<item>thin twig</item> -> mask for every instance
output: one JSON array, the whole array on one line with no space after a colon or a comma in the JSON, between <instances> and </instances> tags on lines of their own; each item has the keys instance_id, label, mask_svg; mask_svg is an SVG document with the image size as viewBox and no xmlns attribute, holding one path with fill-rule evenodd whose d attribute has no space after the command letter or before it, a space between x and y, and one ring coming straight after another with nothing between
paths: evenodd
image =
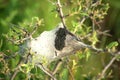
<instances>
[{"instance_id":1,"label":"thin twig","mask_svg":"<svg viewBox=\"0 0 120 80\"><path fill-rule=\"evenodd\" d=\"M19 71L20 71L19 68L20 67L22 63L22 58L19 62L17 67L16 67L14 72L13 75L12 75L10 80L14 80L14 79Z\"/></svg>"},{"instance_id":2,"label":"thin twig","mask_svg":"<svg viewBox=\"0 0 120 80\"><path fill-rule=\"evenodd\" d=\"M57 0L57 4L58 10L57 10L62 22L64 26L65 29L66 27L65 20L62 9L62 4L61 6L60 0Z\"/></svg>"},{"instance_id":3,"label":"thin twig","mask_svg":"<svg viewBox=\"0 0 120 80\"><path fill-rule=\"evenodd\" d=\"M54 70L52 74L55 75L57 72L62 63L62 61L59 61L57 64L57 65Z\"/></svg>"},{"instance_id":4,"label":"thin twig","mask_svg":"<svg viewBox=\"0 0 120 80\"><path fill-rule=\"evenodd\" d=\"M84 22L86 18L84 17L83 17L79 24L79 25L76 26L73 32L73 33L77 33L75 32L77 31L79 26L81 26Z\"/></svg>"},{"instance_id":5,"label":"thin twig","mask_svg":"<svg viewBox=\"0 0 120 80\"><path fill-rule=\"evenodd\" d=\"M82 40L87 39L93 34L90 33L85 36L80 38Z\"/></svg>"},{"instance_id":6,"label":"thin twig","mask_svg":"<svg viewBox=\"0 0 120 80\"><path fill-rule=\"evenodd\" d=\"M36 23L31 34L29 35L32 36L37 30L42 21L39 21L38 23ZM40 23L39 23L40 22Z\"/></svg>"},{"instance_id":7,"label":"thin twig","mask_svg":"<svg viewBox=\"0 0 120 80\"><path fill-rule=\"evenodd\" d=\"M55 68L52 73L53 76L56 74L62 64L62 62L63 61L59 60ZM49 80L54 80L52 78Z\"/></svg>"},{"instance_id":8,"label":"thin twig","mask_svg":"<svg viewBox=\"0 0 120 80\"><path fill-rule=\"evenodd\" d=\"M20 70L18 69L17 69L12 76L10 80L14 80L16 76Z\"/></svg>"},{"instance_id":9,"label":"thin twig","mask_svg":"<svg viewBox=\"0 0 120 80\"><path fill-rule=\"evenodd\" d=\"M108 69L113 63L116 59L115 55L108 64L106 67L105 65L105 67L100 75L100 77L96 80L102 80L100 79L104 78L105 74Z\"/></svg>"},{"instance_id":10,"label":"thin twig","mask_svg":"<svg viewBox=\"0 0 120 80\"><path fill-rule=\"evenodd\" d=\"M20 31L27 33L29 32L24 28L21 27L21 26L13 24L10 24L11 29L13 29L13 27L18 28L20 29L18 30L22 30Z\"/></svg>"},{"instance_id":11,"label":"thin twig","mask_svg":"<svg viewBox=\"0 0 120 80\"><path fill-rule=\"evenodd\" d=\"M68 68L71 78L71 80L75 80L71 70L68 63L69 62L69 58L67 57L66 56L66 61L65 61L67 65L67 70Z\"/></svg>"},{"instance_id":12,"label":"thin twig","mask_svg":"<svg viewBox=\"0 0 120 80\"><path fill-rule=\"evenodd\" d=\"M97 52L105 52L105 50L94 47L90 45L85 44L86 48L92 49L93 50Z\"/></svg>"},{"instance_id":13,"label":"thin twig","mask_svg":"<svg viewBox=\"0 0 120 80\"><path fill-rule=\"evenodd\" d=\"M41 64L37 64L38 67L49 76L54 80L57 80L47 68L46 68Z\"/></svg>"},{"instance_id":14,"label":"thin twig","mask_svg":"<svg viewBox=\"0 0 120 80\"><path fill-rule=\"evenodd\" d=\"M107 65L106 67L105 65L105 67L102 71L100 75L97 80L100 80L105 77L106 72L116 59L120 54L120 52L118 52L110 61Z\"/></svg>"},{"instance_id":15,"label":"thin twig","mask_svg":"<svg viewBox=\"0 0 120 80\"><path fill-rule=\"evenodd\" d=\"M37 25L36 25L33 30L33 31L30 35L32 36L36 31L38 27Z\"/></svg>"},{"instance_id":16,"label":"thin twig","mask_svg":"<svg viewBox=\"0 0 120 80\"><path fill-rule=\"evenodd\" d=\"M19 72L20 72L19 68L20 68L22 63L26 63L28 60L28 56L29 58L30 54L29 52L26 56L25 54L25 58L22 57L19 61L18 65L17 66L14 71L13 75L12 75L10 80L14 80L14 79L18 73Z\"/></svg>"},{"instance_id":17,"label":"thin twig","mask_svg":"<svg viewBox=\"0 0 120 80\"><path fill-rule=\"evenodd\" d=\"M94 33L95 29L95 22L93 18L92 20L92 33Z\"/></svg>"},{"instance_id":18,"label":"thin twig","mask_svg":"<svg viewBox=\"0 0 120 80\"><path fill-rule=\"evenodd\" d=\"M75 80L71 70L68 64L67 66L67 70L68 68L71 78L71 80Z\"/></svg>"}]
</instances>

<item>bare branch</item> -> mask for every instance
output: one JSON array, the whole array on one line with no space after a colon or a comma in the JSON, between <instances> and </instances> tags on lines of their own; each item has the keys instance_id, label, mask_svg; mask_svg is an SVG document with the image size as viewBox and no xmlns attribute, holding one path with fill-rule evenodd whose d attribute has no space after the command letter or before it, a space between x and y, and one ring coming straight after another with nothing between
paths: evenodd
<instances>
[{"instance_id":1,"label":"bare branch","mask_svg":"<svg viewBox=\"0 0 120 80\"><path fill-rule=\"evenodd\" d=\"M116 59L120 54L120 52L118 52L110 61L107 65L106 67L105 65L105 67L102 71L100 75L97 80L100 80L105 77L106 72Z\"/></svg>"},{"instance_id":2,"label":"bare branch","mask_svg":"<svg viewBox=\"0 0 120 80\"><path fill-rule=\"evenodd\" d=\"M92 23L92 33L94 33L95 29L95 22L93 18Z\"/></svg>"},{"instance_id":3,"label":"bare branch","mask_svg":"<svg viewBox=\"0 0 120 80\"><path fill-rule=\"evenodd\" d=\"M36 24L36 25L33 30L33 31L30 35L32 36L37 30L39 26L39 25Z\"/></svg>"},{"instance_id":4,"label":"bare branch","mask_svg":"<svg viewBox=\"0 0 120 80\"><path fill-rule=\"evenodd\" d=\"M57 72L62 63L62 61L59 61L52 74L55 75Z\"/></svg>"},{"instance_id":5,"label":"bare branch","mask_svg":"<svg viewBox=\"0 0 120 80\"><path fill-rule=\"evenodd\" d=\"M61 6L60 0L57 0L57 11L59 15L64 26L65 29L66 27L65 20L62 9L62 4Z\"/></svg>"},{"instance_id":6,"label":"bare branch","mask_svg":"<svg viewBox=\"0 0 120 80\"><path fill-rule=\"evenodd\" d=\"M86 18L84 16L81 21L80 21L78 26L76 26L73 32L73 33L77 33L76 32L79 26L81 26L84 22Z\"/></svg>"},{"instance_id":7,"label":"bare branch","mask_svg":"<svg viewBox=\"0 0 120 80\"><path fill-rule=\"evenodd\" d=\"M47 68L46 68L41 64L37 64L38 67L49 76L54 80L57 80Z\"/></svg>"},{"instance_id":8,"label":"bare branch","mask_svg":"<svg viewBox=\"0 0 120 80\"><path fill-rule=\"evenodd\" d=\"M10 80L14 80L17 74L17 73L21 70L17 69L12 76Z\"/></svg>"},{"instance_id":9,"label":"bare branch","mask_svg":"<svg viewBox=\"0 0 120 80\"><path fill-rule=\"evenodd\" d=\"M25 55L25 58L22 58L20 59L18 64L14 71L14 73L12 75L10 80L14 80L14 79L18 73L19 71L20 73L20 69L18 68L20 68L22 63L26 63L27 62L30 55L30 53L29 53Z\"/></svg>"},{"instance_id":10,"label":"bare branch","mask_svg":"<svg viewBox=\"0 0 120 80\"><path fill-rule=\"evenodd\" d=\"M68 61L69 63L69 58L67 56L66 60L67 68L69 71L71 78L71 80L75 80L72 72L70 67L69 66Z\"/></svg>"}]
</instances>

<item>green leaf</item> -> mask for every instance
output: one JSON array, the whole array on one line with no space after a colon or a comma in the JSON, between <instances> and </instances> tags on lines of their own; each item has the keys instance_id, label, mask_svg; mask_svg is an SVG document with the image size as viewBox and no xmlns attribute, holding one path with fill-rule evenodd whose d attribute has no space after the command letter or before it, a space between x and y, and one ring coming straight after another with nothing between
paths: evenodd
<instances>
[{"instance_id":1,"label":"green leaf","mask_svg":"<svg viewBox=\"0 0 120 80\"><path fill-rule=\"evenodd\" d=\"M83 12L79 13L83 16L89 16L87 13Z\"/></svg>"},{"instance_id":2,"label":"green leaf","mask_svg":"<svg viewBox=\"0 0 120 80\"><path fill-rule=\"evenodd\" d=\"M63 69L62 73L60 74L61 80L68 80L68 74L69 76L68 71L68 69L64 68L66 69Z\"/></svg>"},{"instance_id":3,"label":"green leaf","mask_svg":"<svg viewBox=\"0 0 120 80\"><path fill-rule=\"evenodd\" d=\"M106 48L110 49L111 48L118 46L118 42L117 41L113 41L115 42L110 42L112 43L108 44Z\"/></svg>"},{"instance_id":4,"label":"green leaf","mask_svg":"<svg viewBox=\"0 0 120 80\"><path fill-rule=\"evenodd\" d=\"M91 54L89 50L86 52L86 60L87 62Z\"/></svg>"},{"instance_id":5,"label":"green leaf","mask_svg":"<svg viewBox=\"0 0 120 80\"><path fill-rule=\"evenodd\" d=\"M79 12L82 8L81 4L78 8L78 10Z\"/></svg>"},{"instance_id":6,"label":"green leaf","mask_svg":"<svg viewBox=\"0 0 120 80\"><path fill-rule=\"evenodd\" d=\"M79 53L81 54L78 54L79 59L85 58L85 54Z\"/></svg>"},{"instance_id":7,"label":"green leaf","mask_svg":"<svg viewBox=\"0 0 120 80\"><path fill-rule=\"evenodd\" d=\"M92 42L92 46L93 46L99 41L97 37L97 33L98 32L94 31L92 36L89 40Z\"/></svg>"}]
</instances>

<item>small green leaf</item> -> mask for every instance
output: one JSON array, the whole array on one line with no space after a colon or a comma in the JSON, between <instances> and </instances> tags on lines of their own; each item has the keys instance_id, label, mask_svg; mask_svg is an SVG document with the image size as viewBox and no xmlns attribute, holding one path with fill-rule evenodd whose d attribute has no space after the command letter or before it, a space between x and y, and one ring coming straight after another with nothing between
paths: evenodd
<instances>
[{"instance_id":1,"label":"small green leaf","mask_svg":"<svg viewBox=\"0 0 120 80\"><path fill-rule=\"evenodd\" d=\"M78 10L79 12L82 8L81 4L78 8Z\"/></svg>"},{"instance_id":2,"label":"small green leaf","mask_svg":"<svg viewBox=\"0 0 120 80\"><path fill-rule=\"evenodd\" d=\"M79 59L85 58L85 54L80 53L79 56L78 54Z\"/></svg>"},{"instance_id":3,"label":"small green leaf","mask_svg":"<svg viewBox=\"0 0 120 80\"><path fill-rule=\"evenodd\" d=\"M94 31L92 37L90 39L91 43L92 41L92 46L93 46L99 41L97 37L97 33L98 32Z\"/></svg>"},{"instance_id":4,"label":"small green leaf","mask_svg":"<svg viewBox=\"0 0 120 80\"><path fill-rule=\"evenodd\" d=\"M87 62L91 54L89 50L86 52L86 60Z\"/></svg>"},{"instance_id":5,"label":"small green leaf","mask_svg":"<svg viewBox=\"0 0 120 80\"><path fill-rule=\"evenodd\" d=\"M83 16L90 16L86 13L83 12L79 13Z\"/></svg>"},{"instance_id":6,"label":"small green leaf","mask_svg":"<svg viewBox=\"0 0 120 80\"><path fill-rule=\"evenodd\" d=\"M110 48L118 46L118 42L117 41L113 41L115 42L111 42L109 45L108 44L106 48L110 49Z\"/></svg>"}]
</instances>

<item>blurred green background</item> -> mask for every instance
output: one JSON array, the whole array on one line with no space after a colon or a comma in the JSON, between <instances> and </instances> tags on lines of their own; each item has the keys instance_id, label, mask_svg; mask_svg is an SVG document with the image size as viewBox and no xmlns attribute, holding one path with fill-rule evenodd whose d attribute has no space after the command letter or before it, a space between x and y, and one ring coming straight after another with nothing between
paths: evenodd
<instances>
[{"instance_id":1,"label":"blurred green background","mask_svg":"<svg viewBox=\"0 0 120 80\"><path fill-rule=\"evenodd\" d=\"M7 41L2 35L7 33L9 31L10 27L10 23L18 25L21 24L28 22L30 22L32 18L37 16L38 17L41 19L44 19L44 25L40 28L38 32L40 33L45 30L49 30L55 27L60 21L60 19L58 18L56 18L56 13L51 10L56 7L49 2L50 1L44 0L6 0L0 0L0 53L4 52L4 53L9 55L7 50L13 50L12 52L16 51L15 50L13 46L8 42ZM93 55L88 59L90 60L86 61L83 59L82 59L77 63L81 65L81 67L76 68L75 74L76 80L91 80L91 77L96 75L96 74L100 73L103 67L102 65L104 65L112 58L108 57L108 54L101 54L97 55ZM102 25L102 28L110 30L110 35L111 33L112 37L108 37L103 40L103 45L104 45L108 42L116 40L116 41L120 41L120 0L104 0L105 2L107 1L110 5L110 9L109 7L108 13L105 17L104 22ZM111 68L113 70L112 75L112 77L109 77L108 80L120 80L120 63L119 61L115 61ZM1 78L6 78L4 79L9 80L8 76L1 72L3 68L2 61L0 64L0 79L1 80ZM23 73L21 72L16 80L25 80L25 76L22 75ZM11 59L9 63L12 65L7 64L9 65L10 68L13 65L14 68L15 66ZM38 78L34 79L31 80L41 80ZM63 70L65 71L61 73L67 72L67 70ZM22 76L23 79L18 79ZM9 74L7 71L6 72L6 74ZM39 74L36 73L37 77ZM33 69L33 73L35 73L34 71ZM44 80L42 77L39 78L43 79ZM104 61L104 62L101 61L105 60ZM64 77L63 80L65 80ZM43 74L42 72L41 74ZM105 64L102 64L103 63Z\"/></svg>"}]
</instances>

